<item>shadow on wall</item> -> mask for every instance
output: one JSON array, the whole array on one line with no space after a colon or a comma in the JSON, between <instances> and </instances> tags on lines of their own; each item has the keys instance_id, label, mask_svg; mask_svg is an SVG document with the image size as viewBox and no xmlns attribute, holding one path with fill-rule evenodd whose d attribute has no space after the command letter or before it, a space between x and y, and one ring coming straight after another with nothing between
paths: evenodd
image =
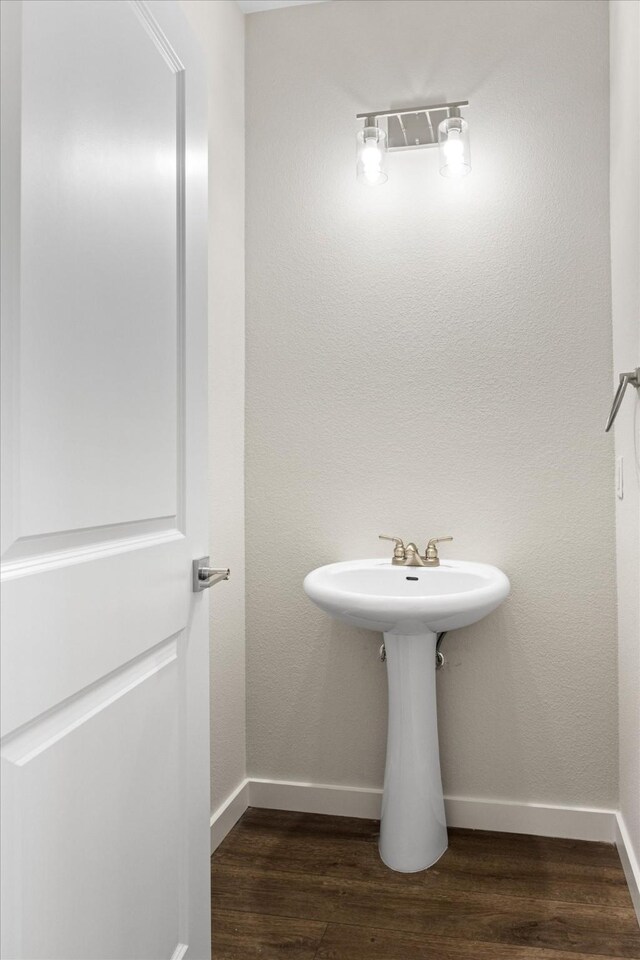
<instances>
[{"instance_id":1,"label":"shadow on wall","mask_svg":"<svg viewBox=\"0 0 640 960\"><path fill-rule=\"evenodd\" d=\"M500 789L508 798L533 803L546 803L550 790L571 791L573 771L567 764L563 747L559 742L555 721L556 698L563 696L562 688L551 688L545 676L555 647L532 647L524 622L529 616L517 608L523 604L517 593L521 586L516 579L512 584L512 593L503 606L475 625L448 634L442 648L448 663L438 674L438 711L440 740L448 746L441 756L444 793L448 796L465 795L465 768L479 755L487 755L487 743L492 744L488 755L509 756L509 766L496 765L496 776L500 778ZM557 671L566 671L562 646L562 628L551 612L541 627L557 641L556 665ZM582 750L579 733L582 723L589 717L591 704L584 699L572 718L576 734L576 750ZM532 770L525 760L534 745L538 751L543 743L544 777ZM491 763L488 759L485 771L486 797L493 798ZM525 687L528 695L524 710L512 693ZM537 704L535 728L526 718L532 702ZM461 708L466 712L463 737L458 714ZM582 764L583 775L589 781L589 757ZM599 761L594 751L591 761L596 773ZM565 682L571 685L572 675L565 673ZM563 733L571 739L571 729ZM539 664L543 656L547 665Z\"/></svg>"}]
</instances>

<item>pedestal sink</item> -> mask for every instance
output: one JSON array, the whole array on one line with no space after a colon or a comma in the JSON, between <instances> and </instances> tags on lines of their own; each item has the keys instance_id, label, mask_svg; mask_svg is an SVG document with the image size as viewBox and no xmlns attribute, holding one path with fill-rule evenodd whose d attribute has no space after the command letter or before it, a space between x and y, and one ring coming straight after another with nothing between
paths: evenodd
<instances>
[{"instance_id":1,"label":"pedestal sink","mask_svg":"<svg viewBox=\"0 0 640 960\"><path fill-rule=\"evenodd\" d=\"M382 860L392 869L403 872L418 872L434 864L448 848L438 746L435 675L437 634L472 624L487 615L505 600L511 588L507 576L494 566L473 562L443 561L433 569L411 566L397 566L387 561L375 559L342 562L323 566L309 573L303 582L306 594L325 612L352 625L384 633L389 693L388 733L379 849Z\"/></svg>"}]
</instances>

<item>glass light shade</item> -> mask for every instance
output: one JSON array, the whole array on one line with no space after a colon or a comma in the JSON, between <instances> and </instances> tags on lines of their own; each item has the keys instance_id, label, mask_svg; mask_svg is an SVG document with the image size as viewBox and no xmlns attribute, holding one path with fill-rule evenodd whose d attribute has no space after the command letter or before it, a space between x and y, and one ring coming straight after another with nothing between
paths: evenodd
<instances>
[{"instance_id":1,"label":"glass light shade","mask_svg":"<svg viewBox=\"0 0 640 960\"><path fill-rule=\"evenodd\" d=\"M449 178L459 178L468 174L471 170L468 124L462 117L448 117L438 125L438 135L440 158L440 174Z\"/></svg>"},{"instance_id":2,"label":"glass light shade","mask_svg":"<svg viewBox=\"0 0 640 960\"><path fill-rule=\"evenodd\" d=\"M385 131L375 126L366 126L357 133L357 177L358 181L368 186L376 186L384 183L389 179L386 171L387 155L387 139Z\"/></svg>"}]
</instances>

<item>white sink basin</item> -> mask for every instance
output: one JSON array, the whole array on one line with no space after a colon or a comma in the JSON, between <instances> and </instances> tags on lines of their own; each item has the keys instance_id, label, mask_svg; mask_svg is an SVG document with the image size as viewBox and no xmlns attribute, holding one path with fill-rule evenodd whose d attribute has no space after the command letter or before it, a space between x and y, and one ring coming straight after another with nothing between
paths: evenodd
<instances>
[{"instance_id":1,"label":"white sink basin","mask_svg":"<svg viewBox=\"0 0 640 960\"><path fill-rule=\"evenodd\" d=\"M341 562L321 567L308 574L303 584L307 594L322 610L350 624L384 633L389 692L388 734L379 849L383 861L395 871L414 872L428 868L442 856L448 844L440 768L436 708L436 634L472 624L493 611L510 593L509 579L497 568L486 564L458 561L443 561L434 568L393 565L390 561L377 559Z\"/></svg>"},{"instance_id":2,"label":"white sink basin","mask_svg":"<svg viewBox=\"0 0 640 960\"><path fill-rule=\"evenodd\" d=\"M420 633L426 629L436 632L447 631L472 624L494 610L508 595L510 587L508 578L496 567L485 564L461 561L442 561L438 568L395 566L389 561L375 559L342 562L323 566L308 574L304 582L305 593L321 608L332 615L353 625L383 632Z\"/></svg>"}]
</instances>

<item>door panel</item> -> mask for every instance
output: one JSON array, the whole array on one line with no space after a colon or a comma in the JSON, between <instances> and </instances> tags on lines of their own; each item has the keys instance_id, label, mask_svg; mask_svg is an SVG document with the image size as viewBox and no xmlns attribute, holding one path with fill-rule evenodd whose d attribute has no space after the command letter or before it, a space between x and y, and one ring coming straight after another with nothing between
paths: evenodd
<instances>
[{"instance_id":1,"label":"door panel","mask_svg":"<svg viewBox=\"0 0 640 960\"><path fill-rule=\"evenodd\" d=\"M3 867L2 958L103 959L209 957L208 836L208 678L207 595L191 592L191 559L206 554L206 107L200 59L175 0L11 0L2 3L3 542L2 547L2 712L1 723Z\"/></svg>"},{"instance_id":2,"label":"door panel","mask_svg":"<svg viewBox=\"0 0 640 960\"><path fill-rule=\"evenodd\" d=\"M23 31L28 44L22 74L22 273L20 325L18 468L20 472L19 537L28 537L158 518L176 526L178 442L178 349L183 319L177 296L177 247L176 163L177 125L184 116L176 107L183 88L176 73L131 4L101 0L69 4L68 0L31 0L23 8Z\"/></svg>"},{"instance_id":3,"label":"door panel","mask_svg":"<svg viewBox=\"0 0 640 960\"><path fill-rule=\"evenodd\" d=\"M184 535L175 534L166 536L167 543L152 543L153 537L144 538L137 546L129 540L114 546L114 553L110 556L86 550L81 561L71 550L57 567L51 562L22 568L23 575L3 581L2 616L5 624L20 623L20 643L15 646L6 642L1 644L3 689L2 706L3 728L7 733L43 714L54 706L184 627L191 599L184 589L184 571L190 563Z\"/></svg>"},{"instance_id":4,"label":"door panel","mask_svg":"<svg viewBox=\"0 0 640 960\"><path fill-rule=\"evenodd\" d=\"M77 945L100 943L100 957L171 957L178 935L180 849L181 831L179 744L180 731L176 705L178 678L174 643L173 658L167 657L133 687L111 691L111 698L102 698L99 687L83 698L84 712L57 730L43 722L34 733L43 735L39 742L33 737L10 744L7 750L13 760L2 773L14 779L12 788L20 794L18 814L5 828L23 839L22 956L67 957L70 930ZM56 895L52 880L67 884L74 875L83 881L74 885L73 897ZM135 806L146 812L143 818L122 817L123 808ZM139 747L152 729L155 749L141 753ZM82 768L82 786L77 790L77 766ZM90 805L93 815L86 816L85 806ZM160 912L157 908L159 901L167 906Z\"/></svg>"}]
</instances>

